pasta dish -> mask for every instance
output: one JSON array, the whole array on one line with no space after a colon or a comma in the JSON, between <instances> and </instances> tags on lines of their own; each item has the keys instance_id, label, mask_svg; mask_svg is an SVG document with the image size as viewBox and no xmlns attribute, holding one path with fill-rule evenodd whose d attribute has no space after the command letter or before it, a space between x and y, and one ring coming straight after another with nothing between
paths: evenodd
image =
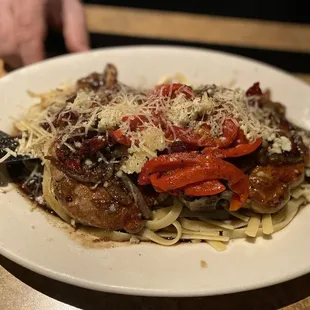
<instances>
[{"instance_id":1,"label":"pasta dish","mask_svg":"<svg viewBox=\"0 0 310 310\"><path fill-rule=\"evenodd\" d=\"M33 158L32 167L23 181L23 186L34 200L50 209L67 223L105 240L138 242L148 241L167 246L185 242L206 242L218 251L225 250L231 239L239 238L254 238L275 233L288 225L303 206L310 202L309 168L310 164L310 134L287 120L285 107L280 103L272 101L270 91L263 91L257 81L245 91L211 84L195 86L179 81L165 81L149 89L139 89L120 83L115 65L108 64L103 73L93 73L76 81L75 85L58 88L42 94L30 94L39 101L31 107L25 117L16 121L15 125L19 132L17 150L7 150L7 155L0 162L10 156L25 155Z\"/></svg>"}]
</instances>

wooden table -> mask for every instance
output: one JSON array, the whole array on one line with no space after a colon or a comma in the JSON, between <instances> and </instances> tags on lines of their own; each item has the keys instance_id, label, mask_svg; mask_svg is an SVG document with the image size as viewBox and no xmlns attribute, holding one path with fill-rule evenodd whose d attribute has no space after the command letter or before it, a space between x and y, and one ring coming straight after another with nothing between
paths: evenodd
<instances>
[{"instance_id":1,"label":"wooden table","mask_svg":"<svg viewBox=\"0 0 310 310\"><path fill-rule=\"evenodd\" d=\"M112 45L167 43L204 47L236 53L261 60L283 68L310 83L310 26L306 25L236 18L221 17L175 12L164 12L104 6L93 6L87 5L86 11L91 39L93 48ZM0 309L6 310L51 309L154 309L271 309L310 309L310 274L288 282L274 286L253 291L223 296L200 298L152 298L107 294L79 288L49 279L25 269L0 255ZM63 44L59 38L52 35L47 39L47 50L51 56L65 52Z\"/></svg>"}]
</instances>

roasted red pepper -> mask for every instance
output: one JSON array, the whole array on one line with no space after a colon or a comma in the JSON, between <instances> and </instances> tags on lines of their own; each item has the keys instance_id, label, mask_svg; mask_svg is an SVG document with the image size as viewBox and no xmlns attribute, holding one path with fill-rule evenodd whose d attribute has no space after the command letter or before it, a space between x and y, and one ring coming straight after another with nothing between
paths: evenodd
<instances>
[{"instance_id":1,"label":"roasted red pepper","mask_svg":"<svg viewBox=\"0 0 310 310\"><path fill-rule=\"evenodd\" d=\"M174 83L172 84L161 84L156 86L155 89L155 94L161 94L161 95L166 97L175 98L178 94L183 93L187 99L189 99L193 98L194 95L193 90L190 86L184 84L178 83Z\"/></svg>"},{"instance_id":2,"label":"roasted red pepper","mask_svg":"<svg viewBox=\"0 0 310 310\"><path fill-rule=\"evenodd\" d=\"M217 158L229 158L238 157L250 154L254 152L261 144L262 142L262 138L257 138L254 142L245 144L240 144L232 148L225 149L211 148L206 148L202 151L203 153L208 155L212 155Z\"/></svg>"},{"instance_id":3,"label":"roasted red pepper","mask_svg":"<svg viewBox=\"0 0 310 310\"><path fill-rule=\"evenodd\" d=\"M239 144L245 144L249 143L249 142L245 135L243 130L240 127L238 130L237 136L233 144L235 146Z\"/></svg>"},{"instance_id":4,"label":"roasted red pepper","mask_svg":"<svg viewBox=\"0 0 310 310\"><path fill-rule=\"evenodd\" d=\"M210 127L206 124L202 125L200 129L195 132L191 130L184 128L173 126L167 129L168 133L167 138L173 139L174 137L179 139L183 142L200 147L214 147L225 148L231 145L235 140L238 134L238 126L234 121L230 119L226 119L223 124L223 137L213 137L210 131Z\"/></svg>"},{"instance_id":5,"label":"roasted red pepper","mask_svg":"<svg viewBox=\"0 0 310 310\"><path fill-rule=\"evenodd\" d=\"M166 192L177 189L181 188L187 185L208 180L218 179L222 179L227 180L230 185L234 184L241 180L244 176L243 172L235 166L228 162L218 159L212 158L208 158L200 162L199 165L190 166L173 170L168 171L163 173L155 173L150 176L150 180L153 186L160 191Z\"/></svg>"},{"instance_id":6,"label":"roasted red pepper","mask_svg":"<svg viewBox=\"0 0 310 310\"><path fill-rule=\"evenodd\" d=\"M144 115L139 115L135 116L124 116L122 119L123 122L129 121L129 126L132 131L136 130L136 129L144 124L144 123L149 122L148 118Z\"/></svg>"},{"instance_id":7,"label":"roasted red pepper","mask_svg":"<svg viewBox=\"0 0 310 310\"><path fill-rule=\"evenodd\" d=\"M78 150L78 154L83 157L86 157L94 154L107 145L106 139L104 137L100 136L101 137L94 137L90 139L84 141L80 150Z\"/></svg>"},{"instance_id":8,"label":"roasted red pepper","mask_svg":"<svg viewBox=\"0 0 310 310\"><path fill-rule=\"evenodd\" d=\"M263 94L261 89L260 87L260 83L258 82L254 83L246 92L246 94L248 97L253 96L261 96Z\"/></svg>"},{"instance_id":9,"label":"roasted red pepper","mask_svg":"<svg viewBox=\"0 0 310 310\"><path fill-rule=\"evenodd\" d=\"M244 176L240 181L236 183L231 186L231 190L234 192L230 203L230 209L231 211L235 211L241 208L247 201L249 193L249 190L250 186L248 177L245 174Z\"/></svg>"},{"instance_id":10,"label":"roasted red pepper","mask_svg":"<svg viewBox=\"0 0 310 310\"><path fill-rule=\"evenodd\" d=\"M172 140L174 137L181 140L181 141L189 144L192 145L200 147L207 146L216 146L215 139L214 139L209 131L204 131L204 133L199 134L187 129L175 126L171 126L171 130L174 133L170 133L170 136Z\"/></svg>"},{"instance_id":11,"label":"roasted red pepper","mask_svg":"<svg viewBox=\"0 0 310 310\"><path fill-rule=\"evenodd\" d=\"M169 155L162 155L152 159L145 163L141 170L140 175L139 173L138 181L140 185L145 185L150 183L149 176L156 172L164 172L188 166L192 166L199 163L197 158L198 152L190 152L188 153L176 153ZM201 155L204 156L206 155Z\"/></svg>"},{"instance_id":12,"label":"roasted red pepper","mask_svg":"<svg viewBox=\"0 0 310 310\"><path fill-rule=\"evenodd\" d=\"M147 162L143 167L138 178L138 184L143 185L151 183L155 190L159 192L164 192L175 193L181 190L187 195L197 196L212 195L223 191L226 187L219 180L227 180L231 190L236 194L232 200L231 208L235 210L240 207L246 202L249 192L249 183L247 178L242 171L232 164L219 158L215 158L213 155L209 156L204 155L197 152L191 152L187 153L178 153L170 155L162 155Z\"/></svg>"},{"instance_id":13,"label":"roasted red pepper","mask_svg":"<svg viewBox=\"0 0 310 310\"><path fill-rule=\"evenodd\" d=\"M129 137L123 134L122 130L121 129L117 129L112 132L112 136L115 140L118 143L124 145L129 146L131 145L131 141Z\"/></svg>"},{"instance_id":14,"label":"roasted red pepper","mask_svg":"<svg viewBox=\"0 0 310 310\"><path fill-rule=\"evenodd\" d=\"M188 196L206 196L215 195L220 193L224 191L226 188L219 180L208 180L206 181L205 181L194 184L189 185L184 187L184 194Z\"/></svg>"},{"instance_id":15,"label":"roasted red pepper","mask_svg":"<svg viewBox=\"0 0 310 310\"><path fill-rule=\"evenodd\" d=\"M223 137L215 139L217 147L222 148L226 148L230 146L235 140L237 137L239 129L239 126L231 119L225 119L224 123L223 124Z\"/></svg>"},{"instance_id":16,"label":"roasted red pepper","mask_svg":"<svg viewBox=\"0 0 310 310\"><path fill-rule=\"evenodd\" d=\"M79 158L74 157L67 159L64 161L64 165L71 170L75 172L80 172L81 170L81 159Z\"/></svg>"}]
</instances>

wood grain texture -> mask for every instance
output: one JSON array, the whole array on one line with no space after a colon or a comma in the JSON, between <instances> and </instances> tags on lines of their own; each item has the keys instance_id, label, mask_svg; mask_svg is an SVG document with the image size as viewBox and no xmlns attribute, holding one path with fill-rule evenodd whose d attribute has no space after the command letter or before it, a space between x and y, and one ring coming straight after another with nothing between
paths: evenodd
<instances>
[{"instance_id":1,"label":"wood grain texture","mask_svg":"<svg viewBox=\"0 0 310 310\"><path fill-rule=\"evenodd\" d=\"M305 309L310 300L306 298L310 293L310 274L294 280L281 284L261 289L222 296L199 297L189 298L157 298L123 295L111 294L84 289L56 281L45 277L30 271L16 264L0 255L0 309L10 310L47 309L59 310L66 309L115 309L119 310L132 309L147 309L151 310L155 309L176 310L209 309L215 310L234 309L245 309L258 310L281 309L290 310Z\"/></svg>"},{"instance_id":2,"label":"wood grain texture","mask_svg":"<svg viewBox=\"0 0 310 310\"><path fill-rule=\"evenodd\" d=\"M291 23L275 22L237 18L219 17L205 15L137 9L107 6L101 5L85 5L86 13L88 24L88 29L93 32L153 38L169 39L235 46L260 48L291 51L306 52L310 52L310 25L304 25Z\"/></svg>"},{"instance_id":3,"label":"wood grain texture","mask_svg":"<svg viewBox=\"0 0 310 310\"><path fill-rule=\"evenodd\" d=\"M0 77L5 75L6 73L4 69L4 62L0 57Z\"/></svg>"},{"instance_id":4,"label":"wood grain texture","mask_svg":"<svg viewBox=\"0 0 310 310\"><path fill-rule=\"evenodd\" d=\"M282 310L309 310L310 308L310 297L306 298L305 299L288 306L282 308Z\"/></svg>"}]
</instances>

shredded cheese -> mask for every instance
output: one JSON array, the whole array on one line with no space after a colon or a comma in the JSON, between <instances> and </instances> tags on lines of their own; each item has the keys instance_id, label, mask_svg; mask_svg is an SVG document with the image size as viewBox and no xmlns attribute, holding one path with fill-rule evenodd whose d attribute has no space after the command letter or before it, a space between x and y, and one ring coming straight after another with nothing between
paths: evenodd
<instances>
[{"instance_id":1,"label":"shredded cheese","mask_svg":"<svg viewBox=\"0 0 310 310\"><path fill-rule=\"evenodd\" d=\"M184 94L180 94L173 98L168 100L164 96L158 95L154 96L143 93L139 94L127 93L121 90L112 100L109 105L102 107L101 111L98 115L99 119L99 130L104 131L115 128L120 128L123 133L131 137L131 142L139 141L139 145L135 144L129 151L130 155L127 162L123 163L122 170L127 173L140 172L141 168L147 159L155 157L158 151L165 148L169 141L164 140L164 133L160 125L156 124L154 117L154 112L161 115L167 122L167 126L172 132L174 131L172 125L176 126L185 127L191 130L195 130L205 122L210 127L213 135L220 136L222 133L222 126L225 118L232 118L244 132L247 138L251 141L261 136L265 141L272 142L271 137L279 144L277 138L282 142L282 150L286 151L290 150L290 141L286 141L284 137L278 138L276 129L272 125L270 119L273 113L271 110L258 108L258 105L249 105L245 92L240 89L229 89L212 85L207 85L203 94L192 99L187 99ZM153 128L153 133L151 137L147 134L143 135L143 131L132 131L130 124L130 117L138 117L146 130ZM159 136L161 140L157 147L148 147L147 144L150 138L156 140ZM204 121L196 122L198 116ZM123 121L126 115L128 121Z\"/></svg>"},{"instance_id":2,"label":"shredded cheese","mask_svg":"<svg viewBox=\"0 0 310 310\"><path fill-rule=\"evenodd\" d=\"M172 139L176 141L176 134L173 126L183 127L187 130L197 132L205 123L211 130L211 135L221 138L223 131L223 124L225 119L232 119L244 132L250 142L261 136L265 142L273 145L268 149L272 154L291 150L290 141L285 137L279 137L276 128L271 120L274 112L272 110L259 108L257 104L249 104L249 99L242 89L231 89L214 85L208 85L195 89L196 95L193 99L180 92L174 97L167 97L160 93L153 94L146 90L132 90L120 84L120 89L114 93L108 91L109 99L108 104L104 103L101 97L95 92L81 90L75 91L73 87L66 89L57 89L44 94L30 95L40 98L41 102L34 107L25 119L17 122L17 128L21 130L23 136L19 141L18 154L38 157L44 162L52 144L58 139L74 153L79 146L66 144L67 140L75 136L86 136L90 130L105 134L119 128L123 134L130 138L131 146L128 150L128 155L121 163L121 171L130 174L139 172L146 161L157 156L158 152L164 150L171 142L171 137L167 138L158 116L165 120L165 125L173 135ZM132 128L132 122L138 119L138 128ZM50 130L45 130L43 124L47 124Z\"/></svg>"},{"instance_id":3,"label":"shredded cheese","mask_svg":"<svg viewBox=\"0 0 310 310\"><path fill-rule=\"evenodd\" d=\"M292 144L290 140L286 137L285 136L277 137L273 134L266 140L270 141L274 141L272 145L268 150L270 154L280 154L284 152L284 151L288 151L288 152L292 150Z\"/></svg>"}]
</instances>

